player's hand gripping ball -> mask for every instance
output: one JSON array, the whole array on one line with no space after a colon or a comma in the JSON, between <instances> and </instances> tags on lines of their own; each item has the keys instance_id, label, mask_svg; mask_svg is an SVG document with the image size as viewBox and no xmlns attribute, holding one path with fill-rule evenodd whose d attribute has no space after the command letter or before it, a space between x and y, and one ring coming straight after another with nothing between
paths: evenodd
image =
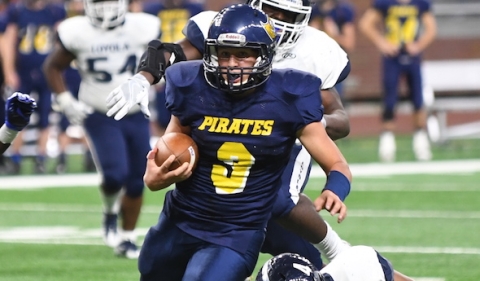
<instances>
[{"instance_id":1,"label":"player's hand gripping ball","mask_svg":"<svg viewBox=\"0 0 480 281\"><path fill-rule=\"evenodd\" d=\"M175 170L185 162L193 161L193 166L192 171L196 167L198 160L198 148L196 144L191 137L185 134L181 133L168 133L164 135L157 141L156 146L158 150L155 157L155 162L157 166L161 166L170 155L175 155L176 157L174 161L169 168L171 170Z\"/></svg>"}]
</instances>

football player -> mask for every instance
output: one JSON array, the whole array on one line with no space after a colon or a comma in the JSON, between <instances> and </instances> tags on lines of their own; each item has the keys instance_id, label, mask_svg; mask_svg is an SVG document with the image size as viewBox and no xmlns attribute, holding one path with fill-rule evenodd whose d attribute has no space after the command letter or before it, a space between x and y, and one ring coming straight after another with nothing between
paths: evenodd
<instances>
[{"instance_id":1,"label":"football player","mask_svg":"<svg viewBox=\"0 0 480 281\"><path fill-rule=\"evenodd\" d=\"M349 131L349 121L337 94L329 90L349 73L349 62L346 54L335 41L324 33L307 25L311 10L308 1L261 0L248 2L253 6L263 9L273 20L276 30L281 38L273 62L273 68L294 68L312 73L322 79L322 103L326 114L322 120L330 137L334 139L346 136ZM343 249L344 244L335 232L323 220L316 212L325 207L332 215L337 213L339 207L324 199L333 192L344 199L351 189L347 182L340 188L332 191L327 187L313 205L309 198L300 194L307 182L311 165L310 154L300 145L296 145L292 150L288 165L283 174L279 193L268 229L263 251L274 255L285 252L296 252L307 257L320 267L322 263L318 250L302 238L285 229L287 227L316 245L330 259ZM157 40L150 43L140 66L139 73L110 93L107 106L109 110L106 114L120 120L129 108L137 103L147 99L147 90L150 84L159 82L167 66L178 61L202 58L205 49L204 42L209 25L217 12L207 11L199 14L190 20L184 30L186 38L176 44L165 44ZM345 217L341 213L339 222ZM279 220L283 227L278 224Z\"/></svg>"},{"instance_id":2,"label":"football player","mask_svg":"<svg viewBox=\"0 0 480 281\"><path fill-rule=\"evenodd\" d=\"M148 42L158 37L160 25L158 18L144 13L127 13L128 0L108 0L102 1L88 0L84 2L85 16L70 17L58 26L58 43L54 51L47 59L44 65L44 72L51 88L56 94L56 102L72 124L83 124L98 168L102 175L101 192L104 205L103 227L105 244L114 248L117 255L133 258L138 258L135 229L139 216L142 203L144 184L142 179L145 168L145 156L150 149L149 140L149 121L145 119L138 106L131 108L125 118L118 122L106 116L105 98L114 88L133 75L141 55ZM77 101L67 89L62 74L74 59L82 78ZM117 216L120 211L122 221L119 235L117 235Z\"/></svg>"},{"instance_id":3,"label":"football player","mask_svg":"<svg viewBox=\"0 0 480 281\"><path fill-rule=\"evenodd\" d=\"M0 128L0 154L3 154L10 145L20 131L24 129L29 123L31 115L37 107L35 100L27 95L19 92L15 92L8 98L5 107L5 122Z\"/></svg>"},{"instance_id":4,"label":"football player","mask_svg":"<svg viewBox=\"0 0 480 281\"><path fill-rule=\"evenodd\" d=\"M66 12L62 4L52 3L47 0L27 0L23 1L16 1L10 4L6 13L7 23L5 32L2 37L0 48L5 79L5 86L12 90L31 95L34 91L37 95L38 119L36 126L40 129L36 147L35 172L40 173L45 173L45 163L47 155L47 144L49 133L49 117L51 110L51 93L41 69L44 60L53 49L55 29L59 22L65 18ZM21 150L23 143L23 138L19 137L12 145L12 161L14 165L14 174L20 171L22 159Z\"/></svg>"},{"instance_id":5,"label":"football player","mask_svg":"<svg viewBox=\"0 0 480 281\"><path fill-rule=\"evenodd\" d=\"M268 260L262 267L256 277L256 281L356 281L413 281L413 279L401 274L393 274L393 268L390 262L372 248L367 246L360 245L358 246L353 246L341 253L333 260L319 271L308 259L297 254L289 253L283 253Z\"/></svg>"},{"instance_id":6,"label":"football player","mask_svg":"<svg viewBox=\"0 0 480 281\"><path fill-rule=\"evenodd\" d=\"M289 69L282 70L272 69L274 50L278 37L268 16L260 10L248 5L235 5L221 11L214 18L205 41L205 55L203 61L180 62L169 67L166 74L166 105L173 116L165 132L183 132L191 135L201 153L196 168L192 173L191 164L185 163L177 169L169 172L169 167L173 160L173 155L159 167L155 163L155 148L148 156L147 170L144 177L146 185L153 191L164 188L176 181L176 188L166 194L165 203L157 225L151 227L146 236L139 260L139 267L142 281L153 280L243 280L251 274L255 266L265 233L265 228L280 187L279 182L289 159L290 152L298 138L329 176L326 185L332 189L350 185L351 175L347 163L335 144L328 136L321 122L323 115L320 96L321 79L306 72ZM337 207L340 214L344 214L346 207L338 196L328 191L328 199Z\"/></svg>"},{"instance_id":7,"label":"football player","mask_svg":"<svg viewBox=\"0 0 480 281\"><path fill-rule=\"evenodd\" d=\"M423 99L423 92L421 68L421 53L433 42L437 31L435 17L432 11L430 0L375 0L359 21L359 28L371 42L375 45L382 55L382 68L383 104L382 123L383 131L380 136L379 147L379 159L384 162L391 162L395 160L396 153L394 112L396 103L399 99L398 88L401 76L405 76L409 91L409 98L413 106L413 117L415 132L413 136L413 149L416 159L420 161L430 160L432 156L429 140L426 130L427 114Z\"/></svg>"}]
</instances>

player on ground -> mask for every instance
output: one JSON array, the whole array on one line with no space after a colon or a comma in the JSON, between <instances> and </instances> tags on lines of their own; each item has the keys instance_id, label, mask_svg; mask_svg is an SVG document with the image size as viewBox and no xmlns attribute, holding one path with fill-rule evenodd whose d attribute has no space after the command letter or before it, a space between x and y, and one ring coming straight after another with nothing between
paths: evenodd
<instances>
[{"instance_id":1,"label":"player on ground","mask_svg":"<svg viewBox=\"0 0 480 281\"><path fill-rule=\"evenodd\" d=\"M273 63L273 68L295 68L312 73L322 79L322 102L326 113L322 121L326 121L326 130L331 138L336 139L347 135L349 130L349 121L338 96L328 90L347 76L349 71L349 62L346 54L335 41L324 33L307 25L311 10L308 1L289 1L285 0L273 1L251 1L250 5L263 9L272 19L281 39ZM151 42L137 74L110 94L107 107L111 108L107 114L121 120L126 111L137 102L145 100L150 83L157 83L162 78L165 67L177 61L201 58L205 48L203 40L216 12L209 11L198 14L190 20L184 30L186 39L174 44L164 44L159 41ZM306 238L324 252L330 260L340 251L344 245L336 233L320 217L308 197L300 195L307 182L311 165L311 157L301 145L296 145L292 151L288 166L283 175L279 195L274 208L273 218L277 218L285 226ZM268 226L268 232L263 251L274 255L285 252L296 252L307 257L320 267L322 263L318 251L310 244L272 221ZM334 214L338 211L321 197L315 201L318 212L325 206ZM343 199L347 196L349 189L346 184L342 189L332 191Z\"/></svg>"},{"instance_id":2,"label":"player on ground","mask_svg":"<svg viewBox=\"0 0 480 281\"><path fill-rule=\"evenodd\" d=\"M5 107L5 122L0 128L0 154L3 154L10 145L20 131L24 129L28 124L30 120L30 116L37 107L35 100L27 95L19 92L15 92L8 98Z\"/></svg>"},{"instance_id":3,"label":"player on ground","mask_svg":"<svg viewBox=\"0 0 480 281\"><path fill-rule=\"evenodd\" d=\"M256 281L296 281L300 280L305 281L413 281L413 279L398 273L393 274L394 271L391 263L371 247L359 245L351 247L340 254L332 261L323 268L319 270L307 259L297 254L287 253L281 254L270 259L263 265L256 278Z\"/></svg>"},{"instance_id":4,"label":"player on ground","mask_svg":"<svg viewBox=\"0 0 480 281\"><path fill-rule=\"evenodd\" d=\"M142 179L146 164L144 158L150 149L149 140L149 121L144 118L138 106L131 108L125 118L119 122L105 116L106 111L105 99L109 92L133 75L140 57L148 42L158 37L160 23L157 17L141 13L127 13L127 0L84 1L86 15L69 18L60 24L58 30L59 41L54 51L48 58L44 66L44 71L50 86L57 95L57 102L72 124L83 124L98 168L102 175L101 192L104 205L104 238L106 244L115 248L115 254L135 259L139 252L135 243L136 237L135 229L142 205L144 184ZM79 100L75 99L67 89L62 74L74 59L82 77L79 93ZM117 215L120 211L122 221L119 238L117 234Z\"/></svg>"},{"instance_id":5,"label":"player on ground","mask_svg":"<svg viewBox=\"0 0 480 281\"><path fill-rule=\"evenodd\" d=\"M248 5L236 5L223 10L214 19L205 42L206 52L203 61L182 62L171 66L166 73L166 103L172 117L166 132L181 132L190 134L198 146L200 155L197 167L192 173L190 166L186 163L174 171L167 171L174 157L159 167L155 165L155 150L149 153L145 181L150 190L159 190L176 181L176 189L167 193L163 210L158 223L149 230L142 248L139 264L142 281L153 280L243 280L253 272L264 237L265 228L278 193L282 173L288 163L288 157L297 137L329 176L325 185L331 189L350 184L351 175L346 161L334 143L328 136L321 122L323 115L320 97L320 78L302 71L292 70L271 70L276 38L273 25L265 13ZM337 195L328 190L323 193L339 210L340 218L345 215L346 207Z\"/></svg>"}]
</instances>

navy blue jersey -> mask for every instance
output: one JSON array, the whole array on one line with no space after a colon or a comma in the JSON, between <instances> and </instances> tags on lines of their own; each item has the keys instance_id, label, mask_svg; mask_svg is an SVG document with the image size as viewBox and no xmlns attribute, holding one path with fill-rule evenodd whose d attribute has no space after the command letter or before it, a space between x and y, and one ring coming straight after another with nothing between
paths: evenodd
<instances>
[{"instance_id":1,"label":"navy blue jersey","mask_svg":"<svg viewBox=\"0 0 480 281\"><path fill-rule=\"evenodd\" d=\"M32 10L21 4L11 4L8 10L8 24L15 24L18 28L18 48L17 66L20 71L28 69L33 69L41 67L46 57L53 48L55 40L55 25L66 17L66 12L63 5L49 4L44 8L40 10Z\"/></svg>"},{"instance_id":2,"label":"navy blue jersey","mask_svg":"<svg viewBox=\"0 0 480 281\"><path fill-rule=\"evenodd\" d=\"M316 3L312 10L311 19L318 17L322 18L327 16L331 18L336 24L340 30L344 24L349 23L354 23L355 13L353 5L349 2L338 2L333 9L326 12L321 11Z\"/></svg>"},{"instance_id":3,"label":"navy blue jersey","mask_svg":"<svg viewBox=\"0 0 480 281\"><path fill-rule=\"evenodd\" d=\"M198 165L192 176L187 180L176 184L176 189L167 195L165 205L165 213L175 220L178 227L190 234L206 241L228 247L240 252L244 250L254 232L265 227L280 184L280 178L287 163L296 138L296 132L310 123L320 121L323 116L319 89L321 84L320 79L305 72L290 69L274 70L268 80L254 94L244 98L235 98L224 92L214 89L205 81L202 61L189 61L172 65L166 72L166 106L179 119L182 125L192 127L192 137L198 146L200 155Z\"/></svg>"},{"instance_id":4,"label":"navy blue jersey","mask_svg":"<svg viewBox=\"0 0 480 281\"><path fill-rule=\"evenodd\" d=\"M182 31L189 18L203 11L203 6L199 4L189 3L184 3L178 7L174 8L166 8L162 3L158 2L148 2L144 4L143 11L145 12L159 17L161 21L161 36L160 40L163 42L174 42L178 41L184 37Z\"/></svg>"},{"instance_id":5,"label":"navy blue jersey","mask_svg":"<svg viewBox=\"0 0 480 281\"><path fill-rule=\"evenodd\" d=\"M399 46L417 40L420 32L421 24L421 18L425 12L431 11L431 4L429 0L412 0L407 3L403 3L397 0L375 0L373 6L376 9L383 15L385 25L386 33L385 35L387 40L391 43Z\"/></svg>"}]
</instances>

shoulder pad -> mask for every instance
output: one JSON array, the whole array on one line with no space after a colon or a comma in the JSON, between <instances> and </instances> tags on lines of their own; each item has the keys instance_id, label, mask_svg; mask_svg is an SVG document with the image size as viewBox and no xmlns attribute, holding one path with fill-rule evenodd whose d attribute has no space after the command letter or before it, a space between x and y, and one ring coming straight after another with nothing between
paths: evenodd
<instances>
[{"instance_id":1,"label":"shoulder pad","mask_svg":"<svg viewBox=\"0 0 480 281\"><path fill-rule=\"evenodd\" d=\"M316 90L320 89L321 83L322 83L321 79L309 73L303 71L292 69L285 69L277 70L273 71L278 73L282 82L281 83L283 91L296 95L300 95L303 93L309 93Z\"/></svg>"},{"instance_id":2,"label":"shoulder pad","mask_svg":"<svg viewBox=\"0 0 480 281\"><path fill-rule=\"evenodd\" d=\"M200 77L203 79L203 61L199 60L195 60L193 61L185 61L174 64L167 69L165 75L168 82L173 83L177 87L182 87L180 88L188 87L194 85L196 80Z\"/></svg>"}]
</instances>

